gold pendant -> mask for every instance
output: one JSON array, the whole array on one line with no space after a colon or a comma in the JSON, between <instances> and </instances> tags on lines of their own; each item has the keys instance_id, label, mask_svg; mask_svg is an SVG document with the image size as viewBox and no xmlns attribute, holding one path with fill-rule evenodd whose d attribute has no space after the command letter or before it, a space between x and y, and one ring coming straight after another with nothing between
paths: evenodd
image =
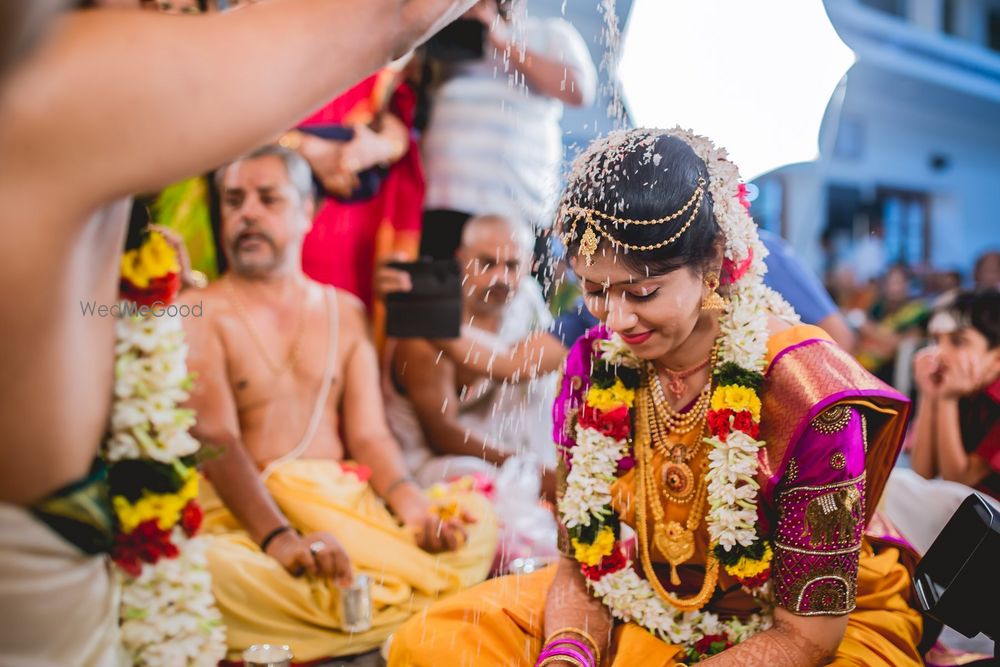
<instances>
[{"instance_id":1,"label":"gold pendant","mask_svg":"<svg viewBox=\"0 0 1000 667\"><path fill-rule=\"evenodd\" d=\"M664 532L655 534L655 543L657 548L671 566L671 575L670 579L673 586L679 586L681 581L677 572L677 567L692 558L695 553L694 533L678 522L672 521L667 524Z\"/></svg>"},{"instance_id":2,"label":"gold pendant","mask_svg":"<svg viewBox=\"0 0 1000 667\"><path fill-rule=\"evenodd\" d=\"M585 257L587 267L593 263L593 257L599 245L599 240L593 229L593 224L588 219L588 225L581 239L579 249L579 253Z\"/></svg>"},{"instance_id":3,"label":"gold pendant","mask_svg":"<svg viewBox=\"0 0 1000 667\"><path fill-rule=\"evenodd\" d=\"M662 474L663 482L671 499L677 502L682 503L687 501L693 493L695 486L695 482L693 473L688 465L681 461L674 460L665 464L662 470Z\"/></svg>"}]
</instances>

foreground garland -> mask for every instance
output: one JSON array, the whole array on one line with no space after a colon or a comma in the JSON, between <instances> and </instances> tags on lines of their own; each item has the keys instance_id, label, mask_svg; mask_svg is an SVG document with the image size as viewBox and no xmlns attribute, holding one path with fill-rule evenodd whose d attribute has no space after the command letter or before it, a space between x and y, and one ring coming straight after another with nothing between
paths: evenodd
<instances>
[{"instance_id":1,"label":"foreground garland","mask_svg":"<svg viewBox=\"0 0 1000 667\"><path fill-rule=\"evenodd\" d=\"M598 342L588 389L575 426L575 441L565 453L568 466L566 489L559 506L561 518L570 535L575 555L593 593L622 621L635 622L667 641L684 646L687 659L691 663L722 651L771 626L768 600L772 545L760 532L758 517L758 452L766 443L760 439L761 391L771 313L793 322L796 314L782 299L763 284L765 250L756 233L737 168L709 140L678 129L666 133L684 140L706 164L715 217L726 240L724 271L730 299L720 320L720 363L714 372L714 389L708 414L708 509L706 521L713 553L727 572L762 601L766 613L741 621L737 619L720 620L716 615L703 611L681 612L660 598L624 554L618 518L611 504L611 487L619 475L634 467L635 398L641 384L641 362L617 336ZM658 134L614 134L592 149L590 153L632 152L646 147L650 155Z\"/></svg>"},{"instance_id":2,"label":"foreground garland","mask_svg":"<svg viewBox=\"0 0 1000 667\"><path fill-rule=\"evenodd\" d=\"M186 369L186 347L180 320L165 310L178 291L180 268L175 251L160 234L152 232L140 248L126 253L122 261L122 317L116 322L115 379L110 433L103 450L109 469L110 494L118 526L111 557L120 569L122 592L120 615L122 639L133 665L214 666L225 656L224 628L213 598L202 539L195 538L203 515L197 502L198 476L193 459L200 445L187 431L194 423L193 411L176 407L187 398L191 380Z\"/></svg>"}]
</instances>

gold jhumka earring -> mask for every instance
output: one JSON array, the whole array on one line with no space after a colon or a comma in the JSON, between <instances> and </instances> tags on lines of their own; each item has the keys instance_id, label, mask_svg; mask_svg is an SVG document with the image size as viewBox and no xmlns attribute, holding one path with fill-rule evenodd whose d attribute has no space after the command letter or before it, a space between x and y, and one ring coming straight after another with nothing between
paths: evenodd
<instances>
[{"instance_id":1,"label":"gold jhumka earring","mask_svg":"<svg viewBox=\"0 0 1000 667\"><path fill-rule=\"evenodd\" d=\"M621 218L594 209L577 206L564 206L560 215L562 221L572 217L572 221L563 237L564 244L568 245L575 235L578 223L582 217L586 226L580 241L578 255L584 258L588 267L592 264L602 236L615 248L623 248L630 251L651 251L665 247L677 241L689 228L697 216L703 202L706 184L705 178L699 178L695 189L686 204L678 210L661 218L649 220L641 220ZM657 243L649 244L632 244L617 239L609 228L626 227L630 225L650 226L670 223L688 214L687 218L681 228L674 234Z\"/></svg>"},{"instance_id":2,"label":"gold jhumka earring","mask_svg":"<svg viewBox=\"0 0 1000 667\"><path fill-rule=\"evenodd\" d=\"M708 296L704 297L702 302L701 309L706 311L709 310L720 310L725 309L728 305L726 299L719 294L718 289L720 285L719 273L709 273L706 277L704 283L709 292Z\"/></svg>"}]
</instances>

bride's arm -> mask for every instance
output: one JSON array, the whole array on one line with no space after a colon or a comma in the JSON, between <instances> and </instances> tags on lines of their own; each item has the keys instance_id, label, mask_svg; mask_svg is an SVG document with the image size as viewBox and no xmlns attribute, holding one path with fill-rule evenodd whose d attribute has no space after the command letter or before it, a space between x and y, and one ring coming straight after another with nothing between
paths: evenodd
<instances>
[{"instance_id":1,"label":"bride's arm","mask_svg":"<svg viewBox=\"0 0 1000 667\"><path fill-rule=\"evenodd\" d=\"M834 616L799 616L779 607L775 611L774 626L769 630L761 633L701 663L707 667L813 667L827 664L834 655L843 637L848 621L848 615Z\"/></svg>"},{"instance_id":2,"label":"bride's arm","mask_svg":"<svg viewBox=\"0 0 1000 667\"><path fill-rule=\"evenodd\" d=\"M584 630L597 642L600 655L600 664L609 665L608 656L612 619L606 607L588 591L578 562L565 554L560 560L556 576L549 590L544 613L544 637L546 638L562 630L577 629Z\"/></svg>"},{"instance_id":3,"label":"bride's arm","mask_svg":"<svg viewBox=\"0 0 1000 667\"><path fill-rule=\"evenodd\" d=\"M791 451L792 456L776 493L777 519L773 534L774 556L771 565L771 578L776 606L773 627L703 662L714 667L809 667L826 664L836 653L846 631L849 613L855 606L859 560L865 516L865 467L867 421L865 408L841 404L832 406L814 419Z\"/></svg>"}]
</instances>

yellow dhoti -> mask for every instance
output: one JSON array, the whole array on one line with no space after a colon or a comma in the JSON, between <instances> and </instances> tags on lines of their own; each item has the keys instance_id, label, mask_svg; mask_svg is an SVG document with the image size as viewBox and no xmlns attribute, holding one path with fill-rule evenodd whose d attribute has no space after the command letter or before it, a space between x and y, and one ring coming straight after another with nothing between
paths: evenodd
<instances>
[{"instance_id":1,"label":"yellow dhoti","mask_svg":"<svg viewBox=\"0 0 1000 667\"><path fill-rule=\"evenodd\" d=\"M216 498L205 498L205 531L214 536L208 551L214 593L226 625L231 658L253 643L277 643L290 645L298 661L353 654L377 648L403 622L430 603L485 579L496 549L496 524L486 498L470 492L456 496L456 501L478 521L468 527L468 539L462 550L433 556L419 549L406 529L401 528L368 485L333 461L297 460L280 465L266 481L267 489L294 527L304 533L323 530L335 536L344 547L356 572L370 576L372 583L373 629L354 635L341 631L338 590L334 582L314 577L291 577L276 560L261 552Z\"/></svg>"},{"instance_id":2,"label":"yellow dhoti","mask_svg":"<svg viewBox=\"0 0 1000 667\"><path fill-rule=\"evenodd\" d=\"M532 667L539 653L544 636L542 625L546 595L555 573L555 567L533 574L495 579L436 605L411 619L393 639L389 667ZM921 621L919 614L906 603L910 580L907 570L898 562L898 552L892 548L873 556L867 549L860 562L856 610L850 614L846 633L832 666L917 667L923 664L914 647L920 639ZM611 667L674 667L682 653L681 647L667 644L635 624L621 624L615 627L615 643L618 648Z\"/></svg>"}]
</instances>

